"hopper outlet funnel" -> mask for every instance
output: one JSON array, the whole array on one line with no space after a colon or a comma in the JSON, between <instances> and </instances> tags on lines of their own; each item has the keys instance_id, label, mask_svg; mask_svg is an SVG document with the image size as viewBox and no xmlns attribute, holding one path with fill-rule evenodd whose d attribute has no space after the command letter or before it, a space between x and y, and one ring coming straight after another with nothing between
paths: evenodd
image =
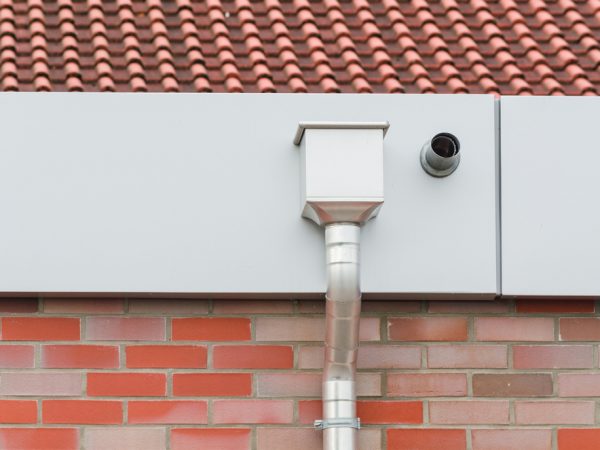
<instances>
[{"instance_id":1,"label":"hopper outlet funnel","mask_svg":"<svg viewBox=\"0 0 600 450\"><path fill-rule=\"evenodd\" d=\"M301 157L301 176L302 216L312 220L320 226L338 222L348 222L362 224L376 215L384 200L383 189L383 139L389 127L389 122L300 122L293 143L300 145Z\"/></svg>"}]
</instances>

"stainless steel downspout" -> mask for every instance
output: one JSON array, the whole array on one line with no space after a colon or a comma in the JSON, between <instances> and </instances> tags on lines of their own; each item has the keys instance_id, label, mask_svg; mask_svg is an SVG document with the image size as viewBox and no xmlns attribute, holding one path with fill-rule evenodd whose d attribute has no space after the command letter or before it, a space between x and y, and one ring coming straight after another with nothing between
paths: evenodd
<instances>
[{"instance_id":1,"label":"stainless steel downspout","mask_svg":"<svg viewBox=\"0 0 600 450\"><path fill-rule=\"evenodd\" d=\"M360 246L360 225L355 223L334 223L326 225L325 232L327 272L326 315L325 360L323 378L323 420L317 421L315 425L324 430L323 445L324 450L343 450L356 449L357 429L361 426L356 414L356 397L355 380L357 353L359 341L359 326L361 302L359 252Z\"/></svg>"},{"instance_id":2,"label":"stainless steel downspout","mask_svg":"<svg viewBox=\"0 0 600 450\"><path fill-rule=\"evenodd\" d=\"M360 226L376 215L383 202L383 138L390 125L386 122L303 122L298 125L294 143L301 146L302 174L303 216L325 227L326 260L327 274L325 358L322 387L323 409L323 419L315 421L316 428L323 430L323 450L357 450L357 430L361 427L356 411L356 365L359 340L359 325L361 305L360 272Z\"/></svg>"}]
</instances>

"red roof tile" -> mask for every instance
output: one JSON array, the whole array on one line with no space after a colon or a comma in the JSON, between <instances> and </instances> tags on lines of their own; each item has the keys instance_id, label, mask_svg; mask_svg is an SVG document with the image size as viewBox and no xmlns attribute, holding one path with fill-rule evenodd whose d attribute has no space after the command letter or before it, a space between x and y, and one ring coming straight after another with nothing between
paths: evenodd
<instances>
[{"instance_id":1,"label":"red roof tile","mask_svg":"<svg viewBox=\"0 0 600 450\"><path fill-rule=\"evenodd\" d=\"M38 0L0 0L0 90L106 91L259 92L349 92L468 93L598 95L600 91L600 0L201 0L60 0L49 2Z\"/></svg>"}]
</instances>

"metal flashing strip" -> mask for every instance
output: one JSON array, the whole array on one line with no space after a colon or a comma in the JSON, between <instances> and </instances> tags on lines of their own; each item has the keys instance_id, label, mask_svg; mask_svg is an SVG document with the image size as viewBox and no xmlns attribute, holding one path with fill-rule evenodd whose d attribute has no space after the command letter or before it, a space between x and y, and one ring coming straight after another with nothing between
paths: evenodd
<instances>
[{"instance_id":1,"label":"metal flashing strip","mask_svg":"<svg viewBox=\"0 0 600 450\"><path fill-rule=\"evenodd\" d=\"M300 145L305 130L308 129L382 129L385 136L390 126L389 121L375 122L327 122L329 121L317 122L303 121L298 124L296 133L293 141L295 145Z\"/></svg>"}]
</instances>

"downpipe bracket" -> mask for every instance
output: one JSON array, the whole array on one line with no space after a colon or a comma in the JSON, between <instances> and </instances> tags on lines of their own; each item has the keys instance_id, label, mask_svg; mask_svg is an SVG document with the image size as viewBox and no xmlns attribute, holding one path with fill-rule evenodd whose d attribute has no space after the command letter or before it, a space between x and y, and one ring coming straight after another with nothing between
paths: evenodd
<instances>
[{"instance_id":1,"label":"downpipe bracket","mask_svg":"<svg viewBox=\"0 0 600 450\"><path fill-rule=\"evenodd\" d=\"M357 429L357 430L361 428L360 418L337 418L335 419L323 419L314 421L314 425L315 429L319 430L323 430L329 428L353 428Z\"/></svg>"}]
</instances>

